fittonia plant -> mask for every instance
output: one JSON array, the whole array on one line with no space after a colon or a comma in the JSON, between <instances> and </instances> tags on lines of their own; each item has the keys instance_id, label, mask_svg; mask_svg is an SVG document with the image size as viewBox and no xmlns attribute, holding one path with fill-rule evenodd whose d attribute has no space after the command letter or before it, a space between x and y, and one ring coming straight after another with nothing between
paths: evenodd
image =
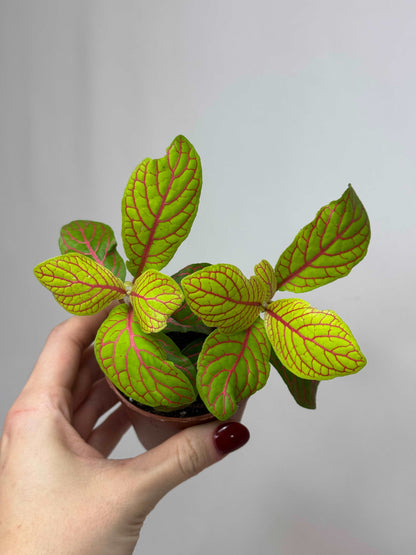
<instances>
[{"instance_id":1,"label":"fittonia plant","mask_svg":"<svg viewBox=\"0 0 416 555\"><path fill-rule=\"evenodd\" d=\"M198 208L202 179L200 159L194 148L184 136L177 136L162 159L144 159L131 175L122 200L122 239L132 280L125 281L126 267L117 250L113 231L106 224L90 221L73 221L62 228L59 242L61 255L39 264L34 270L36 276L54 295L59 304L72 314L89 315L99 311L111 303L115 305L98 331L95 343L96 358L103 372L128 399L164 412L171 411L192 405L199 395L208 410L220 420L228 419L237 409L238 404L264 386L269 376L270 363L276 368L299 405L314 409L318 381L355 373L365 365L366 360L348 327L335 312L314 308L299 298L273 298L278 291L304 293L344 276L365 256L370 238L370 225L365 209L350 185L339 199L320 209L314 220L301 230L273 267L264 259L254 266L254 275L247 279L237 267L225 263L210 265L202 263L191 264L170 278L159 271L170 261L179 246L189 233Z\"/></svg>"}]
</instances>

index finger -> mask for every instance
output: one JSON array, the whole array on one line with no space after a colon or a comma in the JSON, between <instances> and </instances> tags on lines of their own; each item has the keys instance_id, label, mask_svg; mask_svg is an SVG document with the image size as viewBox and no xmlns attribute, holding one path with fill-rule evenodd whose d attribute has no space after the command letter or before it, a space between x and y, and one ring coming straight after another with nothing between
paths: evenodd
<instances>
[{"instance_id":1,"label":"index finger","mask_svg":"<svg viewBox=\"0 0 416 555\"><path fill-rule=\"evenodd\" d=\"M88 316L74 316L55 327L50 334L34 368L27 385L49 389L53 387L62 387L71 390L77 376L81 359L85 350L94 340L97 330L108 314L108 310L103 310L97 314Z\"/></svg>"}]
</instances>

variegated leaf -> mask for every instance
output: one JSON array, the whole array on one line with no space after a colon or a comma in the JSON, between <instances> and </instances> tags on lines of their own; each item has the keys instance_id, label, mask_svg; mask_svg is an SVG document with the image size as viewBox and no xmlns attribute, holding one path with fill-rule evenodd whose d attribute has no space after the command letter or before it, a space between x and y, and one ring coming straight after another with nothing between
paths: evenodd
<instances>
[{"instance_id":1,"label":"variegated leaf","mask_svg":"<svg viewBox=\"0 0 416 555\"><path fill-rule=\"evenodd\" d=\"M314 220L302 229L291 244L280 257L275 269L277 280L277 289L295 292L305 292L316 288L333 281L348 274L355 265L363 259L367 251L370 239L370 226L368 217L364 207L353 188L349 186L340 199L332 202L320 210Z\"/></svg>"},{"instance_id":2,"label":"variegated leaf","mask_svg":"<svg viewBox=\"0 0 416 555\"><path fill-rule=\"evenodd\" d=\"M113 230L107 225L100 222L85 220L77 220L69 223L61 228L59 243L61 254L65 254L69 252L74 252L88 256L98 263L103 265L123 281L126 275L126 270L124 262L116 249L117 244Z\"/></svg>"},{"instance_id":3,"label":"variegated leaf","mask_svg":"<svg viewBox=\"0 0 416 555\"><path fill-rule=\"evenodd\" d=\"M197 386L200 396L209 410L220 420L226 420L236 412L239 402L247 398L264 386L269 376L270 365L269 361L270 353L270 344L264 329L263 321L259 318L252 326L245 330L231 335L225 334L218 329L213 331L205 341L198 360Z\"/></svg>"},{"instance_id":4,"label":"variegated leaf","mask_svg":"<svg viewBox=\"0 0 416 555\"><path fill-rule=\"evenodd\" d=\"M193 363L196 368L197 366L198 359L202 349L204 343L206 339L206 336L202 336L193 340L189 343L182 349L182 353L189 358L189 360Z\"/></svg>"},{"instance_id":5,"label":"variegated leaf","mask_svg":"<svg viewBox=\"0 0 416 555\"><path fill-rule=\"evenodd\" d=\"M302 379L286 368L279 359L273 349L271 351L270 362L279 373L286 385L296 402L301 406L308 409L316 409L316 395L318 386L320 382L316 380Z\"/></svg>"},{"instance_id":6,"label":"variegated leaf","mask_svg":"<svg viewBox=\"0 0 416 555\"><path fill-rule=\"evenodd\" d=\"M168 360L166 352L160 340L143 332L136 318L133 310L125 304L121 304L113 309L98 331L95 343L95 352L97 360L103 372L122 393L140 403L163 410L174 410L192 403L196 397L196 393L187 375L172 362Z\"/></svg>"},{"instance_id":7,"label":"variegated leaf","mask_svg":"<svg viewBox=\"0 0 416 555\"><path fill-rule=\"evenodd\" d=\"M265 328L270 341L279 359L286 368L301 378L316 380L325 380L354 373L358 371L366 364L366 360L351 332L347 326L338 315L331 311L316 309L301 299L283 299L270 304L265 314Z\"/></svg>"},{"instance_id":8,"label":"variegated leaf","mask_svg":"<svg viewBox=\"0 0 416 555\"><path fill-rule=\"evenodd\" d=\"M190 359L185 352L181 352L180 348L175 343L171 338L164 333L158 333L153 336L155 339L163 349L166 355L167 359L171 362L185 374L193 385L195 387L197 370L195 364Z\"/></svg>"},{"instance_id":9,"label":"variegated leaf","mask_svg":"<svg viewBox=\"0 0 416 555\"><path fill-rule=\"evenodd\" d=\"M247 328L256 320L263 308L263 303L267 297L267 292L261 279L256 276L247 279L237 267L227 264L216 264L198 271L182 279L181 283L187 303L193 312L209 327L218 327L225 333L233 333Z\"/></svg>"},{"instance_id":10,"label":"variegated leaf","mask_svg":"<svg viewBox=\"0 0 416 555\"><path fill-rule=\"evenodd\" d=\"M273 268L267 260L263 260L255 266L255 275L262 281L267 292L266 302L270 302L274 295L277 289L277 281L275 273Z\"/></svg>"},{"instance_id":11,"label":"variegated leaf","mask_svg":"<svg viewBox=\"0 0 416 555\"><path fill-rule=\"evenodd\" d=\"M96 313L115 300L122 299L126 294L125 284L109 270L85 255L69 253L42 262L34 268L35 275L44 286L51 291L59 304L66 310L72 314L85 315Z\"/></svg>"},{"instance_id":12,"label":"variegated leaf","mask_svg":"<svg viewBox=\"0 0 416 555\"><path fill-rule=\"evenodd\" d=\"M185 300L181 307L172 314L172 320L168 321L168 328L172 331L197 331L208 335L213 329L207 326L206 326L198 316L191 311L186 301ZM172 275L172 278L180 285L183 278L199 270L211 265L207 263L194 263L189 265Z\"/></svg>"},{"instance_id":13,"label":"variegated leaf","mask_svg":"<svg viewBox=\"0 0 416 555\"><path fill-rule=\"evenodd\" d=\"M124 248L129 260L126 265L135 278L147 269L160 270L169 262L179 246L189 233L197 212L202 182L202 171L199 157L195 149L185 137L177 136L167 150L166 156L159 159L145 158L131 176L126 188L122 203L122 233Z\"/></svg>"},{"instance_id":14,"label":"variegated leaf","mask_svg":"<svg viewBox=\"0 0 416 555\"><path fill-rule=\"evenodd\" d=\"M172 278L154 270L146 270L135 282L131 291L130 298L138 321L142 329L146 333L154 333L163 330L166 326L168 318L175 310L181 306L184 297L180 288Z\"/></svg>"}]
</instances>

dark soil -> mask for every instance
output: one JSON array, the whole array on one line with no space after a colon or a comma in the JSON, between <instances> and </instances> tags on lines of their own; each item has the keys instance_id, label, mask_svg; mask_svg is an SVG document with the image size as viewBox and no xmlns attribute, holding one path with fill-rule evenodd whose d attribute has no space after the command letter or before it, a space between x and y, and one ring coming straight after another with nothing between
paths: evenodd
<instances>
[{"instance_id":1,"label":"dark soil","mask_svg":"<svg viewBox=\"0 0 416 555\"><path fill-rule=\"evenodd\" d=\"M154 414L158 414L164 416L175 418L186 418L196 416L200 416L205 414L209 414L209 412L202 401L199 397L190 405L177 410L166 412L168 411L159 411L151 407L142 404L124 394L120 392L130 403L139 408L147 412Z\"/></svg>"}]
</instances>

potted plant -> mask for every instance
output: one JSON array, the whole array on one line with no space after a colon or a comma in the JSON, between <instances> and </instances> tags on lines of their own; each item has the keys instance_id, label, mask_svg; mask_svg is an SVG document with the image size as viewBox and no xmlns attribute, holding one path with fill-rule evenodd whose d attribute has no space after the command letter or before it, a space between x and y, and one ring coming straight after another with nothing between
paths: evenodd
<instances>
[{"instance_id":1,"label":"potted plant","mask_svg":"<svg viewBox=\"0 0 416 555\"><path fill-rule=\"evenodd\" d=\"M180 428L194 422L189 418L226 420L236 416L247 398L266 385L271 365L278 371L297 403L306 408L315 408L318 382L355 373L365 365L366 360L349 328L335 312L315 308L300 298L274 298L276 292L287 291L302 294L346 275L366 254L370 238L370 226L365 208L351 186L336 200L321 208L314 219L299 232L274 265L263 259L254 266L254 275L248 278L235 266L225 263L192 263L172 276L161 273L189 232L197 212L202 183L201 163L195 148L184 136L177 136L160 159L145 158L131 174L122 199L122 239L127 260L126 265L118 252L114 234L109 226L95 221L76 220L62 227L59 240L61 255L36 265L34 272L39 281L52 292L59 304L70 313L80 315L94 314L113 302L114 306L99 330L95 340L95 354L102 371L119 396L132 409L158 415L169 426L179 418ZM151 446L152 439L143 440L145 446ZM132 277L126 281L126 266Z\"/></svg>"}]
</instances>

